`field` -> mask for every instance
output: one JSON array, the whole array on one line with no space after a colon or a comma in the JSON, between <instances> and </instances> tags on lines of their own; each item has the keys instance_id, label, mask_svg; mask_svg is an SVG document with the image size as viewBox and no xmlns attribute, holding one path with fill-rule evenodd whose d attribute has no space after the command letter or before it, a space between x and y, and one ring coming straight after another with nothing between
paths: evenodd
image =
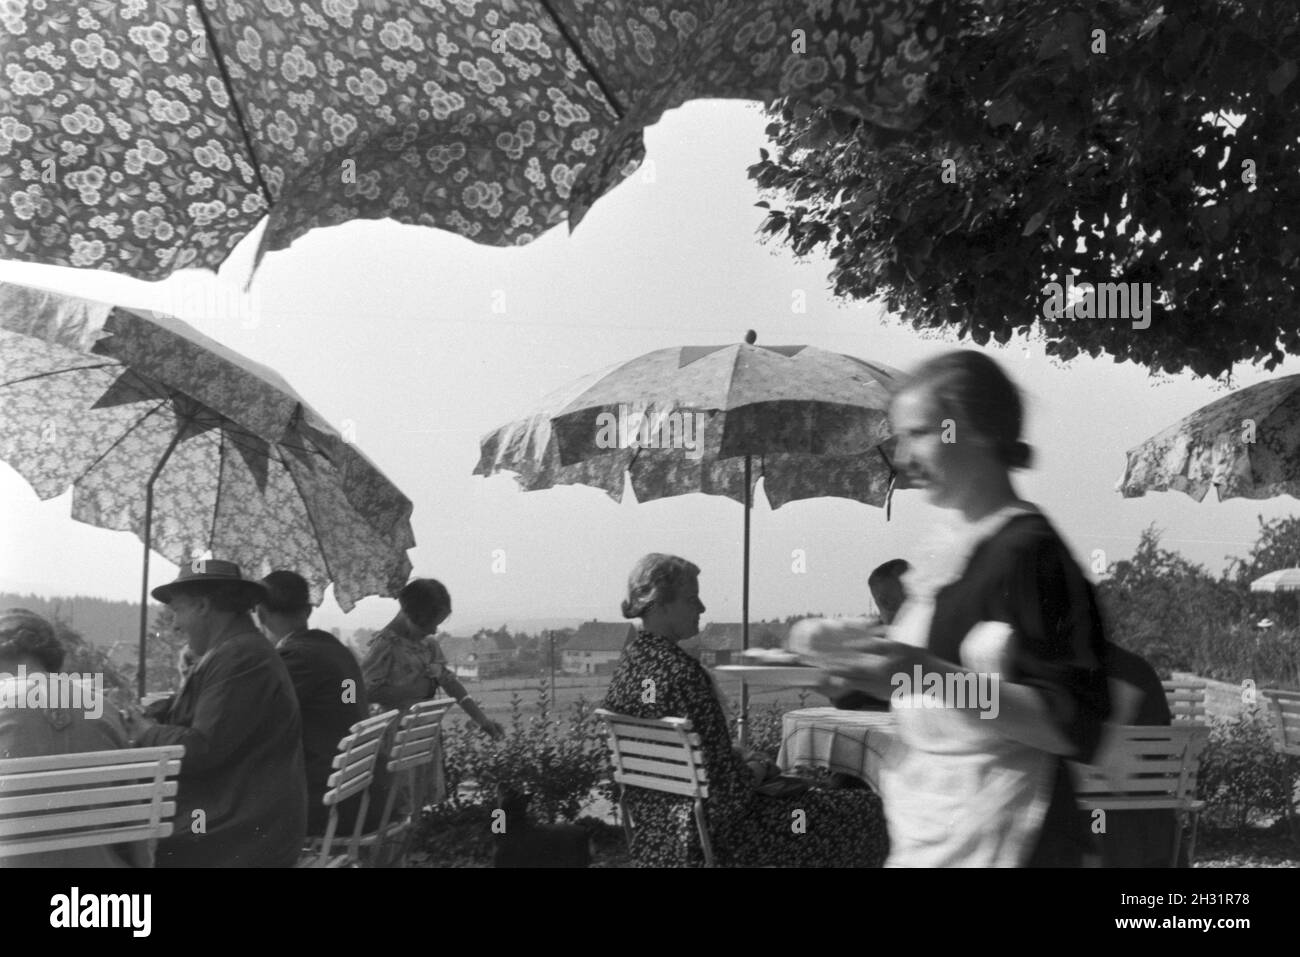
<instances>
[{"instance_id":1,"label":"field","mask_svg":"<svg viewBox=\"0 0 1300 957\"><path fill-rule=\"evenodd\" d=\"M548 676L543 679L533 678L507 678L463 681L466 689L488 716L500 722L510 720L512 697L518 695L522 712L526 716L535 713L537 704L537 689L544 682L549 688L550 680ZM556 674L555 689L559 711L565 715L580 698L598 706L603 700L610 680L608 676L571 676ZM763 688L751 690L751 712L757 710L766 711L775 705L784 710L827 705L827 701L821 696L802 689L777 689ZM729 706L734 709L739 702L740 684L739 679L730 678L717 682Z\"/></svg>"}]
</instances>

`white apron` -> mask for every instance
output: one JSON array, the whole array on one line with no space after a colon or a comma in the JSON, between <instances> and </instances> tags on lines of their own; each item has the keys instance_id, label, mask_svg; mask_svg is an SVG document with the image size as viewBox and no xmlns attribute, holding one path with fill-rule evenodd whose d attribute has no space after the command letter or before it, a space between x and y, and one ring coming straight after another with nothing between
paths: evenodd
<instances>
[{"instance_id":1,"label":"white apron","mask_svg":"<svg viewBox=\"0 0 1300 957\"><path fill-rule=\"evenodd\" d=\"M998 720L980 718L976 709L922 708L918 689L912 696L913 707L892 707L899 733L881 769L880 784L891 844L887 867L1013 867L1025 865L1036 846L1051 796L1056 757L1003 736L997 729ZM908 596L890 637L917 646L926 647L937 591L963 576L974 549L1015 517L1038 512L1032 505L1021 503L1006 507L973 526L941 529L904 579ZM1017 680L1011 664L1011 628L1004 623L981 622L965 638L960 647L961 665L980 672L999 674L1004 682Z\"/></svg>"}]
</instances>

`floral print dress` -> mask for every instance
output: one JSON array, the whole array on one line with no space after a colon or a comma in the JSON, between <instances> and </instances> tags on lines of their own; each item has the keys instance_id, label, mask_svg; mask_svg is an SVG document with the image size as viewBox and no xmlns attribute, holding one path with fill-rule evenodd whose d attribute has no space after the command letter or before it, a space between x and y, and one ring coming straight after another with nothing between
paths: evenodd
<instances>
[{"instance_id":1,"label":"floral print dress","mask_svg":"<svg viewBox=\"0 0 1300 957\"><path fill-rule=\"evenodd\" d=\"M670 640L644 630L625 650L607 692L606 709L639 718L688 717L701 740L710 788L705 810L716 863L742 866L831 867L880 866L887 854L887 841L882 804L873 792L862 790L830 791L815 789L794 797L774 798L755 793L749 768L732 747L726 718L706 669ZM632 857L638 867L701 866L703 859L691 799L629 787L624 795L633 823Z\"/></svg>"}]
</instances>

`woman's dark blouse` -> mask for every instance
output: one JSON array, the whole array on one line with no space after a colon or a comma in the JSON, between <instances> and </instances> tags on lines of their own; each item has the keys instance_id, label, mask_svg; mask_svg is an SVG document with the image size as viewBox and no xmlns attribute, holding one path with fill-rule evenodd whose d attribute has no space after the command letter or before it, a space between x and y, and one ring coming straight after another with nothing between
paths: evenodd
<instances>
[{"instance_id":1,"label":"woman's dark blouse","mask_svg":"<svg viewBox=\"0 0 1300 957\"><path fill-rule=\"evenodd\" d=\"M938 591L929 636L929 649L942 659L959 664L961 641L979 621L1002 621L1011 625L1016 636L1012 654L1015 683L1031 686L1040 693L1053 723L1076 749L1069 759L1088 762L1098 745L1110 705L1105 667L1106 647L1102 621L1095 593L1058 533L1042 514L1032 514L1013 518L975 549L963 577ZM1087 816L1077 807L1065 759L1057 760L1053 790L1043 832L1029 866L1068 866L1077 864L1091 845Z\"/></svg>"},{"instance_id":2,"label":"woman's dark blouse","mask_svg":"<svg viewBox=\"0 0 1300 957\"><path fill-rule=\"evenodd\" d=\"M813 791L783 800L756 794L748 766L732 747L727 720L706 669L669 639L643 631L627 646L613 676L604 706L614 712L640 718L687 717L700 737L710 793L704 805L717 861L752 866L880 866L888 849L882 808L875 793L859 790ZM628 787L626 801L634 824L633 859L640 866L679 866L697 864L702 860L690 799ZM791 827L794 811L802 812L807 828L798 832Z\"/></svg>"}]
</instances>

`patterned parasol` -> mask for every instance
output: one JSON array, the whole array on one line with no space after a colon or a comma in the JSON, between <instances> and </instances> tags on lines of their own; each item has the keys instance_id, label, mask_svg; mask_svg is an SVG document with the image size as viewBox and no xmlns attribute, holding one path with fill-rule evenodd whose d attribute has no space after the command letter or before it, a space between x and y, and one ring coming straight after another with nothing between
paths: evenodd
<instances>
[{"instance_id":1,"label":"patterned parasol","mask_svg":"<svg viewBox=\"0 0 1300 957\"><path fill-rule=\"evenodd\" d=\"M238 355L175 319L0 283L0 457L24 477L43 500L73 490L72 518L101 527L135 532L145 544L144 575L146 589L150 547L179 565L210 551L256 575L291 567L310 582L317 603L331 581L338 604L347 611L364 596L396 594L412 570L405 551L414 546L410 501L360 452L348 444L273 371ZM142 688L146 591L141 608L141 682Z\"/></svg>"},{"instance_id":2,"label":"patterned parasol","mask_svg":"<svg viewBox=\"0 0 1300 957\"><path fill-rule=\"evenodd\" d=\"M567 218L572 229L596 200L630 173L645 156L641 132L667 111L695 98L794 99L841 108L882 126L905 129L920 121L925 84L942 44L948 5L937 0L271 0L4 0L0 13L0 256L115 271L152 281L183 267L215 268L270 211L257 259L314 229L362 218L438 227L492 245L522 245Z\"/></svg>"},{"instance_id":3,"label":"patterned parasol","mask_svg":"<svg viewBox=\"0 0 1300 957\"><path fill-rule=\"evenodd\" d=\"M885 365L807 346L756 346L751 332L743 345L678 347L656 351L589 375L545 398L535 414L503 426L483 437L476 475L512 472L523 489L534 490L569 484L592 485L621 502L626 475L639 502L689 493L723 495L745 505L742 603L743 647L748 647L750 514L757 478L764 477L764 491L773 509L795 500L835 496L887 507L894 482L887 415L890 398L903 382L902 374ZM741 735L744 739L747 693L742 687Z\"/></svg>"},{"instance_id":4,"label":"patterned parasol","mask_svg":"<svg viewBox=\"0 0 1300 957\"><path fill-rule=\"evenodd\" d=\"M1300 374L1270 380L1233 392L1199 409L1128 452L1126 471L1118 486L1124 497L1138 497L1149 491L1179 490L1200 502L1213 486L1220 500L1231 498L1263 499L1281 495L1300 496Z\"/></svg>"}]
</instances>

